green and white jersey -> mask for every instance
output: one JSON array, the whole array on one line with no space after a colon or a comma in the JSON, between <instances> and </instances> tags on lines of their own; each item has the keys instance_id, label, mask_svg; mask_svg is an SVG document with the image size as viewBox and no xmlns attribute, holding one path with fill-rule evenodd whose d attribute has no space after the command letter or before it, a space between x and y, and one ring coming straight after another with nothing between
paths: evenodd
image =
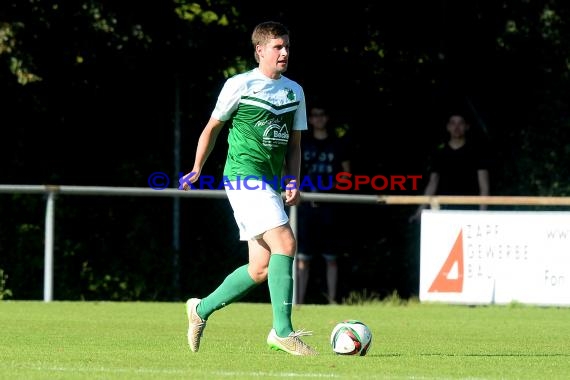
<instances>
[{"instance_id":1,"label":"green and white jersey","mask_svg":"<svg viewBox=\"0 0 570 380\"><path fill-rule=\"evenodd\" d=\"M229 147L223 175L229 180L243 179L249 176L253 176L260 180L278 178L280 180L290 134L294 130L307 130L307 124L305 98L303 89L298 83L283 76L279 79L274 80L265 76L257 68L250 71L233 76L226 81L219 95L212 117L222 121L231 121L228 139Z\"/></svg>"}]
</instances>

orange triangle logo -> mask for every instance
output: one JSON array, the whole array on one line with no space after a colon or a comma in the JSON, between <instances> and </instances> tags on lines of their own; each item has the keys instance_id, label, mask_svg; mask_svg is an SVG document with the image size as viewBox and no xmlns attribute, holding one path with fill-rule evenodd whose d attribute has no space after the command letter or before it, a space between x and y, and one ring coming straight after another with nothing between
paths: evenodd
<instances>
[{"instance_id":1,"label":"orange triangle logo","mask_svg":"<svg viewBox=\"0 0 570 380\"><path fill-rule=\"evenodd\" d=\"M463 284L464 267L463 262L463 245L462 230L460 231L457 238L447 258L433 282L428 292L462 292Z\"/></svg>"}]
</instances>

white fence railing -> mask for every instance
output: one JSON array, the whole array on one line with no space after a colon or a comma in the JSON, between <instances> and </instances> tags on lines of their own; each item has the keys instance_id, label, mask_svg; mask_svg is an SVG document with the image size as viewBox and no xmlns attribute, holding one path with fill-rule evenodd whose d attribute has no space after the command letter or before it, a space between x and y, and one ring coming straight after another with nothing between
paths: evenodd
<instances>
[{"instance_id":1,"label":"white fence railing","mask_svg":"<svg viewBox=\"0 0 570 380\"><path fill-rule=\"evenodd\" d=\"M44 302L53 301L53 251L55 222L54 217L56 196L61 195L90 196L162 197L213 198L226 198L225 190L202 190L182 191L171 188L159 190L148 187L115 187L91 186L40 185L0 185L0 194L41 194L46 195L44 262ZM474 205L485 204L489 205L532 206L570 206L570 197L509 196L426 196L422 195L414 196L384 195L334 194L325 194L304 192L302 196L304 200L311 201L346 203L399 205L410 205L429 204L432 209L437 210L443 204L456 205ZM290 209L290 217L293 230L297 232L297 211L295 206Z\"/></svg>"}]
</instances>

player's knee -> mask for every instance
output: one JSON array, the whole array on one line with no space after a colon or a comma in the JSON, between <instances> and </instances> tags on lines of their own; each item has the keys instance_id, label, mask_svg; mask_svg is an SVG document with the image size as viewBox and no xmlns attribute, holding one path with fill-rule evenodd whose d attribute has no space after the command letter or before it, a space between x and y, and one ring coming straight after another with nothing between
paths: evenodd
<instances>
[{"instance_id":1,"label":"player's knee","mask_svg":"<svg viewBox=\"0 0 570 380\"><path fill-rule=\"evenodd\" d=\"M254 267L250 266L250 270L249 273L255 283L262 283L266 281L267 279L268 274L268 270L267 266L263 267Z\"/></svg>"},{"instance_id":2,"label":"player's knee","mask_svg":"<svg viewBox=\"0 0 570 380\"><path fill-rule=\"evenodd\" d=\"M288 240L284 242L283 247L284 253L288 255L289 256L294 256L294 255L297 250L297 244L295 239L293 237L292 239L288 239Z\"/></svg>"}]
</instances>

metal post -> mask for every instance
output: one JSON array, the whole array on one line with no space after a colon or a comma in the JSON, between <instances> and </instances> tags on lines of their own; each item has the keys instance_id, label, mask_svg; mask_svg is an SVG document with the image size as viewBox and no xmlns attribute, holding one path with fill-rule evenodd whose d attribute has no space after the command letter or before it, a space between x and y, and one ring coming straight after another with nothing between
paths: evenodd
<instances>
[{"instance_id":1,"label":"metal post","mask_svg":"<svg viewBox=\"0 0 570 380\"><path fill-rule=\"evenodd\" d=\"M55 191L48 191L47 196L45 222L45 235L44 258L44 302L49 302L53 300L53 256L54 234L54 215Z\"/></svg>"},{"instance_id":2,"label":"metal post","mask_svg":"<svg viewBox=\"0 0 570 380\"><path fill-rule=\"evenodd\" d=\"M175 297L178 297L180 292L180 267L179 263L180 249L180 197L174 197L173 202L173 225L172 248L172 264L173 276L172 280L174 293ZM178 180L181 170L181 147L180 149L181 141L180 114L180 83L178 75L175 80L175 102L174 106L175 110L174 115L174 170L175 174L173 180L175 188L178 188Z\"/></svg>"}]
</instances>

